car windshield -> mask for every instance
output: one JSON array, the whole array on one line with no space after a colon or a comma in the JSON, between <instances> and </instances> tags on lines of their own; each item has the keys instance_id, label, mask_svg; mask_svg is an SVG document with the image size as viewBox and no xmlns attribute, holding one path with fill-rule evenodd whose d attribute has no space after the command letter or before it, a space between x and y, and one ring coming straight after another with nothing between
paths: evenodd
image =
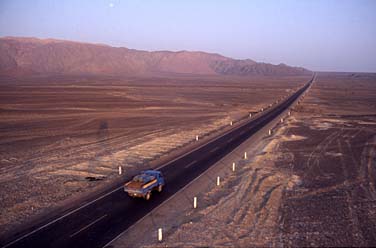
<instances>
[{"instance_id":1,"label":"car windshield","mask_svg":"<svg viewBox=\"0 0 376 248\"><path fill-rule=\"evenodd\" d=\"M154 179L155 177L150 175L144 174L140 174L142 175L138 175L133 178L133 181L138 182L145 183L150 181Z\"/></svg>"}]
</instances>

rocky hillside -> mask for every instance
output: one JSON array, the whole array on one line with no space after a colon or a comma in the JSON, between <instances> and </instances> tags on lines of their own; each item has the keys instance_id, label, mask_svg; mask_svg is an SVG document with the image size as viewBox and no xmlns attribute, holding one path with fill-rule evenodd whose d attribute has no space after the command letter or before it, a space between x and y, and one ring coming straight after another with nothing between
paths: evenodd
<instances>
[{"instance_id":1,"label":"rocky hillside","mask_svg":"<svg viewBox=\"0 0 376 248\"><path fill-rule=\"evenodd\" d=\"M147 75L159 73L182 73L204 75L238 75L242 76L259 75L297 75L308 74L311 72L303 68L291 67L283 64L275 65L264 63L258 63L252 60L236 60L216 54L201 52L195 52L181 51L177 52L163 51L151 52L111 46L50 39L4 37L0 39L0 74L5 75L53 74L67 74L71 75L75 74L128 75Z\"/></svg>"}]
</instances>

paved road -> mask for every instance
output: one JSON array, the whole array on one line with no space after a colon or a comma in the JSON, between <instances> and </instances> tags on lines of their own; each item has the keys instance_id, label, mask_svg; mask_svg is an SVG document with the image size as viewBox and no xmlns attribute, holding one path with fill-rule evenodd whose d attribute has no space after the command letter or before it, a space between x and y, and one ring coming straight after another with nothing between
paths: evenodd
<instances>
[{"instance_id":1,"label":"paved road","mask_svg":"<svg viewBox=\"0 0 376 248\"><path fill-rule=\"evenodd\" d=\"M109 193L92 203L49 224L32 232L22 236L11 243L0 243L1 246L6 245L10 247L102 247L176 192L202 173L222 158L229 153L289 107L309 86L313 80L312 78L306 85L290 97L258 117L247 122L191 152L169 163L161 169L166 179L166 186L162 193L155 193L149 202L142 199L131 199L124 193L122 189L114 189Z\"/></svg>"}]
</instances>

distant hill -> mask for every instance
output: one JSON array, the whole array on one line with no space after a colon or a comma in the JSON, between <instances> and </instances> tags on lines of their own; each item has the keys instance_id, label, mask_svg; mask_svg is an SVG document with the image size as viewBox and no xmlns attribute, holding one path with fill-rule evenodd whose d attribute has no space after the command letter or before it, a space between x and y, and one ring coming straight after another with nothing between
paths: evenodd
<instances>
[{"instance_id":1,"label":"distant hill","mask_svg":"<svg viewBox=\"0 0 376 248\"><path fill-rule=\"evenodd\" d=\"M121 48L98 44L93 44L51 39L24 38L14 37L5 37L0 39L0 75L62 74L73 75L79 74L110 75L150 75L160 73L179 73L203 75L235 75L240 76L263 75L297 75L310 74L310 71L299 67L291 67L284 64L275 65L264 63L258 63L250 59L244 60L236 60L213 53L181 51L177 52L163 51L151 52L131 49L120 47Z\"/></svg>"}]
</instances>

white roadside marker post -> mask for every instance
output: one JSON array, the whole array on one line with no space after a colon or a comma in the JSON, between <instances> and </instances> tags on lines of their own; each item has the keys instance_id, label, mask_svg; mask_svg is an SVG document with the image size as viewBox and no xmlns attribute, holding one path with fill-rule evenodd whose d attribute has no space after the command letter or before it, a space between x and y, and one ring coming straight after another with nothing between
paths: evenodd
<instances>
[{"instance_id":1,"label":"white roadside marker post","mask_svg":"<svg viewBox=\"0 0 376 248\"><path fill-rule=\"evenodd\" d=\"M159 228L158 231L158 241L161 242L163 237L162 236L162 228Z\"/></svg>"},{"instance_id":2,"label":"white roadside marker post","mask_svg":"<svg viewBox=\"0 0 376 248\"><path fill-rule=\"evenodd\" d=\"M291 111L289 111L288 114L289 117L291 115Z\"/></svg>"},{"instance_id":3,"label":"white roadside marker post","mask_svg":"<svg viewBox=\"0 0 376 248\"><path fill-rule=\"evenodd\" d=\"M283 118L281 118L280 122L283 123Z\"/></svg>"},{"instance_id":4,"label":"white roadside marker post","mask_svg":"<svg viewBox=\"0 0 376 248\"><path fill-rule=\"evenodd\" d=\"M272 132L271 132L270 128L268 133L269 135L270 136Z\"/></svg>"},{"instance_id":5,"label":"white roadside marker post","mask_svg":"<svg viewBox=\"0 0 376 248\"><path fill-rule=\"evenodd\" d=\"M247 152L244 152L244 159L247 159Z\"/></svg>"},{"instance_id":6,"label":"white roadside marker post","mask_svg":"<svg viewBox=\"0 0 376 248\"><path fill-rule=\"evenodd\" d=\"M263 112L263 108L261 108L261 112Z\"/></svg>"},{"instance_id":7,"label":"white roadside marker post","mask_svg":"<svg viewBox=\"0 0 376 248\"><path fill-rule=\"evenodd\" d=\"M221 185L220 184L220 177L218 175L217 180L217 186Z\"/></svg>"},{"instance_id":8,"label":"white roadside marker post","mask_svg":"<svg viewBox=\"0 0 376 248\"><path fill-rule=\"evenodd\" d=\"M252 117L252 113L250 113L249 115L250 119Z\"/></svg>"},{"instance_id":9,"label":"white roadside marker post","mask_svg":"<svg viewBox=\"0 0 376 248\"><path fill-rule=\"evenodd\" d=\"M119 166L118 171L119 175L123 174L122 173L122 168L123 167Z\"/></svg>"},{"instance_id":10,"label":"white roadside marker post","mask_svg":"<svg viewBox=\"0 0 376 248\"><path fill-rule=\"evenodd\" d=\"M199 136L197 134L196 136L196 141L200 140L199 139Z\"/></svg>"},{"instance_id":11,"label":"white roadside marker post","mask_svg":"<svg viewBox=\"0 0 376 248\"><path fill-rule=\"evenodd\" d=\"M234 125L233 124L232 120L231 122L230 120L230 126Z\"/></svg>"},{"instance_id":12,"label":"white roadside marker post","mask_svg":"<svg viewBox=\"0 0 376 248\"><path fill-rule=\"evenodd\" d=\"M232 165L232 170L234 173L235 169L235 162L233 162Z\"/></svg>"},{"instance_id":13,"label":"white roadside marker post","mask_svg":"<svg viewBox=\"0 0 376 248\"><path fill-rule=\"evenodd\" d=\"M195 210L197 207L197 197L194 197L193 206Z\"/></svg>"}]
</instances>

